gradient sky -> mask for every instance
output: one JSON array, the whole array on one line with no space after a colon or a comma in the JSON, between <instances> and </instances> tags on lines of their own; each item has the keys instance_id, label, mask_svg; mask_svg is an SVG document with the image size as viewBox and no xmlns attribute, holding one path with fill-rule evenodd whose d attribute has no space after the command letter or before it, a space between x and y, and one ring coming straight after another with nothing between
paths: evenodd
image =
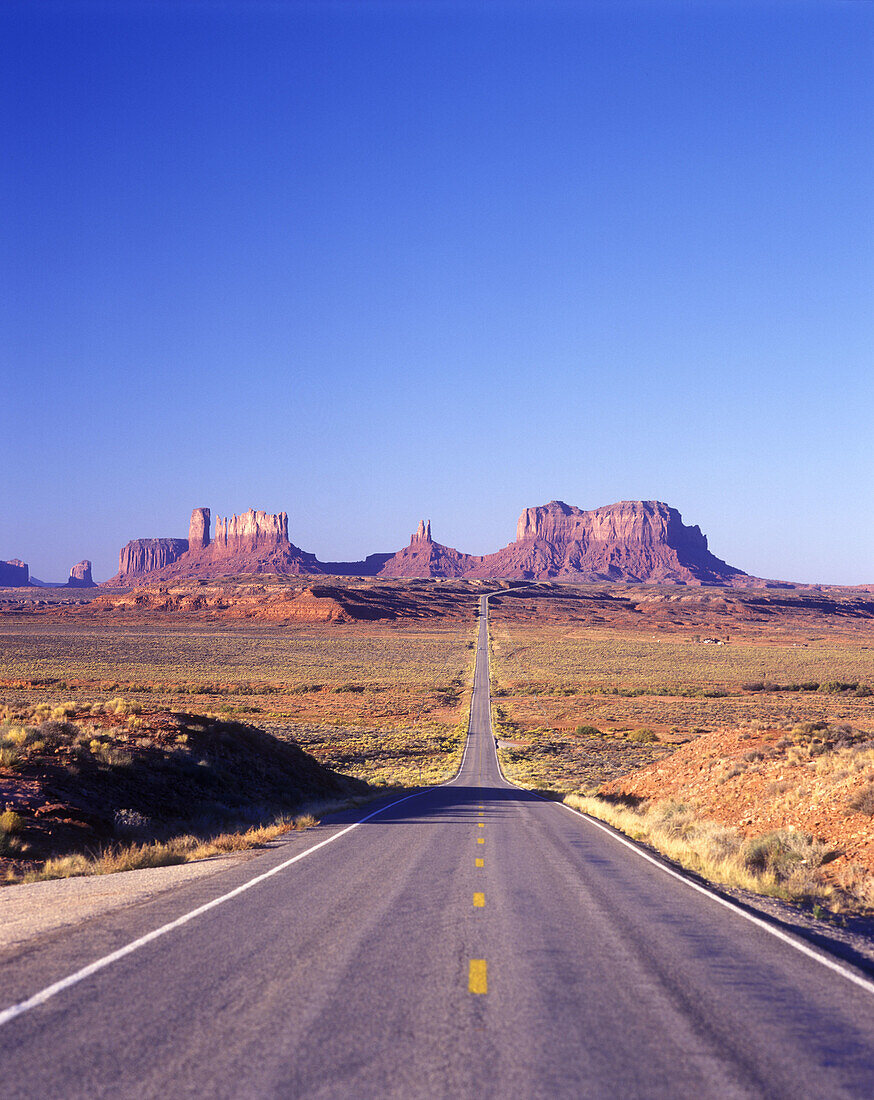
<instances>
[{"instance_id":1,"label":"gradient sky","mask_svg":"<svg viewBox=\"0 0 874 1100\"><path fill-rule=\"evenodd\" d=\"M874 583L874 142L874 4L844 0L805 2L417 2L85 2L4 0L0 8L0 403L0 557L22 557L41 579L65 578L73 561L89 556L99 580L116 571L118 548L131 537L184 535L193 505L224 515L251 507L288 512L291 541L330 560L399 549L422 516L431 518L436 540L478 554L511 542L520 510L558 498L587 509L623 499L664 499L705 531L715 554L756 575L814 582Z\"/></svg>"}]
</instances>

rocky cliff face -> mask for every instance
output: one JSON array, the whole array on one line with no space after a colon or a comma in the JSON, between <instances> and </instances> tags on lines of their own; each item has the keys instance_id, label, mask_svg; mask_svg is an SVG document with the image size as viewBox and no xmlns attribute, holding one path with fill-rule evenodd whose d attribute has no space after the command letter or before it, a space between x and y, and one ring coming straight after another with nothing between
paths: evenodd
<instances>
[{"instance_id":1,"label":"rocky cliff face","mask_svg":"<svg viewBox=\"0 0 874 1100\"><path fill-rule=\"evenodd\" d=\"M211 513L209 508L196 508L192 511L189 528L188 547L190 551L202 550L210 544Z\"/></svg>"},{"instance_id":2,"label":"rocky cliff face","mask_svg":"<svg viewBox=\"0 0 874 1100\"><path fill-rule=\"evenodd\" d=\"M27 586L30 582L28 565L19 559L13 559L8 561L0 561L0 586L9 586L16 587Z\"/></svg>"},{"instance_id":3,"label":"rocky cliff face","mask_svg":"<svg viewBox=\"0 0 874 1100\"><path fill-rule=\"evenodd\" d=\"M215 537L210 541L210 509L200 508L193 510L188 539L139 539L127 544L120 553L120 572L107 585L229 576L246 573L379 575L388 578L460 577L475 579L564 579L586 582L610 581L748 586L763 583L711 555L705 537L697 526L685 526L679 511L659 501L626 501L587 512L557 501L524 511L518 521L516 542L486 557L470 555L432 541L430 521L421 520L407 547L393 555L372 555L362 562L323 562L288 541L288 515L251 510L241 515L217 519Z\"/></svg>"},{"instance_id":4,"label":"rocky cliff face","mask_svg":"<svg viewBox=\"0 0 874 1100\"><path fill-rule=\"evenodd\" d=\"M289 546L288 531L288 518L286 513L272 514L251 509L240 516L235 515L227 519L217 518L214 544L218 550L228 553L247 553L263 547L282 548Z\"/></svg>"},{"instance_id":5,"label":"rocky cliff face","mask_svg":"<svg viewBox=\"0 0 874 1100\"><path fill-rule=\"evenodd\" d=\"M461 577L483 559L465 554L432 541L430 521L419 523L417 531L412 535L410 545L390 558L380 571L379 576L394 578L451 577Z\"/></svg>"},{"instance_id":6,"label":"rocky cliff face","mask_svg":"<svg viewBox=\"0 0 874 1100\"><path fill-rule=\"evenodd\" d=\"M209 508L195 508L191 516L188 539L139 539L127 544L121 552L119 574L104 584L111 586L196 578L209 579L241 573L319 574L325 571L313 556L293 545L288 538L288 521L286 513L273 514L252 510L239 516L217 517L215 538L210 538L211 512Z\"/></svg>"},{"instance_id":7,"label":"rocky cliff face","mask_svg":"<svg viewBox=\"0 0 874 1100\"><path fill-rule=\"evenodd\" d=\"M684 526L679 511L659 501L625 501L586 512L557 500L543 506L524 510L517 524L517 540L503 550L486 557L467 576L530 579L566 578L592 582L605 580L650 583L721 584L738 582L747 575L710 554L706 538L697 526Z\"/></svg>"},{"instance_id":8,"label":"rocky cliff face","mask_svg":"<svg viewBox=\"0 0 874 1100\"><path fill-rule=\"evenodd\" d=\"M658 501L626 501L587 512L556 500L546 505L525 510L517 521L517 540L499 552L478 558L432 542L429 523L421 522L409 545L389 560L379 574L388 577L463 577L473 579L517 579L540 580L560 578L582 582L621 581L633 583L730 584L749 583L752 579L709 553L706 538L697 526L685 526L678 510Z\"/></svg>"},{"instance_id":9,"label":"rocky cliff face","mask_svg":"<svg viewBox=\"0 0 874 1100\"><path fill-rule=\"evenodd\" d=\"M70 587L95 587L92 577L92 565L91 561L86 559L74 565L71 569L69 578L66 584Z\"/></svg>"},{"instance_id":10,"label":"rocky cliff face","mask_svg":"<svg viewBox=\"0 0 874 1100\"><path fill-rule=\"evenodd\" d=\"M140 579L143 575L163 568L177 561L188 549L188 540L173 538L134 539L121 549L119 556L119 573L112 583L127 584Z\"/></svg>"}]
</instances>

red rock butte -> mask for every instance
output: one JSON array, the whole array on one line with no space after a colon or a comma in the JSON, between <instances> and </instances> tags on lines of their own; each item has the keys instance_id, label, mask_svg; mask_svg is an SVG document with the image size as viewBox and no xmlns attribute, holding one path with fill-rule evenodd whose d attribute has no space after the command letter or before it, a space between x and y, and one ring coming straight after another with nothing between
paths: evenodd
<instances>
[{"instance_id":1,"label":"red rock butte","mask_svg":"<svg viewBox=\"0 0 874 1100\"><path fill-rule=\"evenodd\" d=\"M671 583L690 585L748 586L765 584L712 555L700 527L684 525L679 511L660 501L626 501L587 511L556 501L524 510L517 522L516 539L500 551L484 556L471 555L433 541L430 521L421 521L408 546L394 554L372 554L360 562L324 562L289 541L287 514L250 510L242 515L216 519L215 537L211 537L211 510L194 508L187 538L135 539L120 550L118 574L106 585L125 585L257 573L370 576L403 579L445 577L479 579L564 580L580 582Z\"/></svg>"}]
</instances>

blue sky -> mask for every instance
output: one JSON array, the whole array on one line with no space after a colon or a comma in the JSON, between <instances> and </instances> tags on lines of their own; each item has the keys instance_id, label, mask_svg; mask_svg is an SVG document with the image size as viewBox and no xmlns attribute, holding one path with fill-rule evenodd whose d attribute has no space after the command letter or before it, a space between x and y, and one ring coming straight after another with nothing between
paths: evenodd
<instances>
[{"instance_id":1,"label":"blue sky","mask_svg":"<svg viewBox=\"0 0 874 1100\"><path fill-rule=\"evenodd\" d=\"M288 511L291 541L329 560L400 548L423 515L439 541L479 554L511 542L520 510L558 498L588 509L623 499L664 499L704 529L714 553L754 574L813 582L874 583L872 416L874 409L874 4L838 0L735 3L371 2L3 2L0 16L0 328L2 427L0 434L0 557L22 557L40 578L64 578L74 560L90 556L100 579L115 571L118 548L131 537L186 534L190 509Z\"/></svg>"}]
</instances>

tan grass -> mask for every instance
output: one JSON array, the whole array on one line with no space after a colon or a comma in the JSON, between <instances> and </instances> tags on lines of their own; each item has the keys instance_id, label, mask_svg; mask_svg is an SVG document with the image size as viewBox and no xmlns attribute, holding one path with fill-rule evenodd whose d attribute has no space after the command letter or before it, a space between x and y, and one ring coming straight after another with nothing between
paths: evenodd
<instances>
[{"instance_id":1,"label":"tan grass","mask_svg":"<svg viewBox=\"0 0 874 1100\"><path fill-rule=\"evenodd\" d=\"M786 900L840 903L835 890L816 873L829 856L828 846L800 831L784 829L745 839L738 830L701 817L694 807L669 800L646 802L635 805L594 796L571 794L564 797L564 804L606 822L632 838L649 844L673 861L711 881Z\"/></svg>"},{"instance_id":2,"label":"tan grass","mask_svg":"<svg viewBox=\"0 0 874 1100\"><path fill-rule=\"evenodd\" d=\"M178 836L167 841L141 844L114 845L94 855L76 854L48 859L41 868L20 876L10 875L7 883L29 882L88 875L98 875L191 862L225 854L261 847L291 831L311 828L319 824L317 813L335 812L361 803L366 799L350 799L314 804L309 811L294 816L282 815L267 824L221 833L204 840L190 835Z\"/></svg>"}]
</instances>

